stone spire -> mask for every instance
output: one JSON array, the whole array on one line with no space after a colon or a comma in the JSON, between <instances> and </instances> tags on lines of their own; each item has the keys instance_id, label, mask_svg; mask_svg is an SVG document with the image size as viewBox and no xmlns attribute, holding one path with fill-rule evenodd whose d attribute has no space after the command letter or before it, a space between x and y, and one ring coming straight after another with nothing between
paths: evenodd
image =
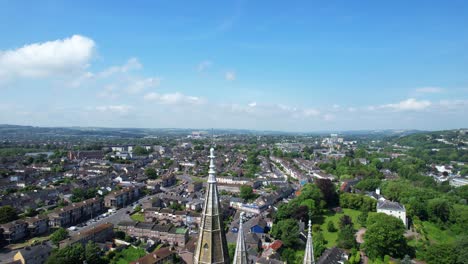
<instances>
[{"instance_id":1,"label":"stone spire","mask_svg":"<svg viewBox=\"0 0 468 264\"><path fill-rule=\"evenodd\" d=\"M196 249L194 253L194 264L209 264L213 263L226 264L230 264L227 244L222 219L222 213L220 209L214 161L214 149L210 148L210 159L209 174L206 189L206 194L200 227L198 240Z\"/></svg>"},{"instance_id":2,"label":"stone spire","mask_svg":"<svg viewBox=\"0 0 468 264\"><path fill-rule=\"evenodd\" d=\"M247 251L244 238L244 234L242 224L243 226L243 220L244 212L241 212L239 221L239 225L237 241L233 264L247 264L248 262Z\"/></svg>"},{"instance_id":3,"label":"stone spire","mask_svg":"<svg viewBox=\"0 0 468 264\"><path fill-rule=\"evenodd\" d=\"M308 233L306 246L305 253L304 257L303 264L315 264L314 257L313 244L312 233L312 229L311 220L309 220L308 227Z\"/></svg>"}]
</instances>

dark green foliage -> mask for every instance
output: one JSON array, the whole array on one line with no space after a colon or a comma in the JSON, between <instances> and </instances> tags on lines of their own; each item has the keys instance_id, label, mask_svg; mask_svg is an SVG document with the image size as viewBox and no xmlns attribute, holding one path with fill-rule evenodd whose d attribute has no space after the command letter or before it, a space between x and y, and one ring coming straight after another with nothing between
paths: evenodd
<instances>
[{"instance_id":1,"label":"dark green foliage","mask_svg":"<svg viewBox=\"0 0 468 264\"><path fill-rule=\"evenodd\" d=\"M247 185L242 185L240 188L240 196L242 199L249 200L254 199L256 196L253 191L253 188L251 186Z\"/></svg>"},{"instance_id":2,"label":"dark green foliage","mask_svg":"<svg viewBox=\"0 0 468 264\"><path fill-rule=\"evenodd\" d=\"M381 180L379 179L365 179L356 184L355 188L359 190L366 191L373 191L377 189L380 185L381 184Z\"/></svg>"},{"instance_id":3,"label":"dark green foliage","mask_svg":"<svg viewBox=\"0 0 468 264\"><path fill-rule=\"evenodd\" d=\"M315 259L318 259L322 254L325 251L326 247L325 245L327 242L324 238L322 233L321 232L317 232L313 234L313 238L314 252Z\"/></svg>"},{"instance_id":4,"label":"dark green foliage","mask_svg":"<svg viewBox=\"0 0 468 264\"><path fill-rule=\"evenodd\" d=\"M13 207L6 205L8 206L4 206L0 207L0 224L2 224L18 219L18 215L16 211Z\"/></svg>"},{"instance_id":5,"label":"dark green foliage","mask_svg":"<svg viewBox=\"0 0 468 264\"><path fill-rule=\"evenodd\" d=\"M364 165L357 160L351 157L346 157L337 161L335 160L329 163L324 163L320 164L320 168L328 173L330 173L338 176L341 178L342 175L351 175L354 177L360 176L366 178L375 178L373 179L383 178L383 175L376 166L378 164L372 162L366 165ZM367 156L367 153L363 150L359 150L355 153L360 153L360 155L356 155L356 157Z\"/></svg>"},{"instance_id":6,"label":"dark green foliage","mask_svg":"<svg viewBox=\"0 0 468 264\"><path fill-rule=\"evenodd\" d=\"M285 219L287 220L282 220L272 226L271 235L277 239L280 239L283 243L284 246L289 247L293 247L298 243L299 233L299 229L298 222L293 219Z\"/></svg>"},{"instance_id":7,"label":"dark green foliage","mask_svg":"<svg viewBox=\"0 0 468 264\"><path fill-rule=\"evenodd\" d=\"M255 150L256 151L250 151L247 155L247 160L243 165L243 170L244 176L250 178L254 178L256 173L260 172L260 166L259 166L261 162L258 158L259 152Z\"/></svg>"},{"instance_id":8,"label":"dark green foliage","mask_svg":"<svg viewBox=\"0 0 468 264\"><path fill-rule=\"evenodd\" d=\"M340 229L345 228L343 227L349 226L353 227L352 217L351 219L351 217L347 215L344 215L340 217L339 225Z\"/></svg>"},{"instance_id":9,"label":"dark green foliage","mask_svg":"<svg viewBox=\"0 0 468 264\"><path fill-rule=\"evenodd\" d=\"M363 246L368 256L372 259L381 258L387 255L394 257L400 258L407 254L409 249L406 243L406 240L403 235L405 231L405 227L400 219L381 213L370 213L367 222L367 230L364 238L365 242Z\"/></svg>"},{"instance_id":10,"label":"dark green foliage","mask_svg":"<svg viewBox=\"0 0 468 264\"><path fill-rule=\"evenodd\" d=\"M449 244L435 244L429 246L426 252L425 257L427 264L456 264L457 258L457 256L454 251L455 251L453 245Z\"/></svg>"},{"instance_id":11,"label":"dark green foliage","mask_svg":"<svg viewBox=\"0 0 468 264\"><path fill-rule=\"evenodd\" d=\"M364 195L358 194L346 193L342 193L340 196L340 206L344 208L347 208L371 212L376 211L376 206L377 202L376 200Z\"/></svg>"},{"instance_id":12,"label":"dark green foliage","mask_svg":"<svg viewBox=\"0 0 468 264\"><path fill-rule=\"evenodd\" d=\"M73 202L78 202L95 197L96 197L97 194L97 190L95 188L83 189L79 188L75 188L74 190L73 188L71 200Z\"/></svg>"},{"instance_id":13,"label":"dark green foliage","mask_svg":"<svg viewBox=\"0 0 468 264\"><path fill-rule=\"evenodd\" d=\"M50 238L52 242L56 245L58 245L60 241L61 241L65 239L69 236L69 234L67 230L63 228L59 228L52 234Z\"/></svg>"},{"instance_id":14,"label":"dark green foliage","mask_svg":"<svg viewBox=\"0 0 468 264\"><path fill-rule=\"evenodd\" d=\"M297 197L291 200L289 203L280 205L276 214L275 220L278 221L284 219L294 218L298 220L307 221L309 217L309 213L315 215L319 214L321 209L322 194L316 185L312 184L306 184L301 191L301 194Z\"/></svg>"},{"instance_id":15,"label":"dark green foliage","mask_svg":"<svg viewBox=\"0 0 468 264\"><path fill-rule=\"evenodd\" d=\"M339 198L335 185L330 181L332 180L324 179L317 179L316 178L315 183L320 190L326 203L327 207L331 208L339 204Z\"/></svg>"},{"instance_id":16,"label":"dark green foliage","mask_svg":"<svg viewBox=\"0 0 468 264\"><path fill-rule=\"evenodd\" d=\"M134 147L132 152L136 155L142 156L147 155L151 152L149 151L145 148L141 146L136 146Z\"/></svg>"},{"instance_id":17,"label":"dark green foliage","mask_svg":"<svg viewBox=\"0 0 468 264\"><path fill-rule=\"evenodd\" d=\"M358 217L357 220L360 225L364 227L366 226L368 216L368 212L366 211L362 212Z\"/></svg>"},{"instance_id":18,"label":"dark green foliage","mask_svg":"<svg viewBox=\"0 0 468 264\"><path fill-rule=\"evenodd\" d=\"M229 257L231 260L234 259L235 252L236 246L236 244L234 243L228 243L228 249Z\"/></svg>"},{"instance_id":19,"label":"dark green foliage","mask_svg":"<svg viewBox=\"0 0 468 264\"><path fill-rule=\"evenodd\" d=\"M337 243L338 247L342 248L347 249L357 248L357 243L355 237L355 232L356 232L352 225L346 225L341 228L338 234Z\"/></svg>"},{"instance_id":20,"label":"dark green foliage","mask_svg":"<svg viewBox=\"0 0 468 264\"><path fill-rule=\"evenodd\" d=\"M47 260L45 264L75 264L79 263L98 264L104 264L108 263L107 259L102 257L102 253L99 247L93 242L89 241L84 248L81 244L77 244L60 249L54 251Z\"/></svg>"},{"instance_id":21,"label":"dark green foliage","mask_svg":"<svg viewBox=\"0 0 468 264\"><path fill-rule=\"evenodd\" d=\"M158 176L156 170L153 168L146 168L144 172L145 175L150 179L157 179Z\"/></svg>"},{"instance_id":22,"label":"dark green foliage","mask_svg":"<svg viewBox=\"0 0 468 264\"><path fill-rule=\"evenodd\" d=\"M427 206L427 210L429 218L434 222L440 222L444 223L448 221L449 219L451 208L451 204L446 199L440 198L436 198L429 200Z\"/></svg>"},{"instance_id":23,"label":"dark green foliage","mask_svg":"<svg viewBox=\"0 0 468 264\"><path fill-rule=\"evenodd\" d=\"M331 220L327 222L327 231L332 232L336 232L337 230L333 222L333 220L332 222Z\"/></svg>"}]
</instances>

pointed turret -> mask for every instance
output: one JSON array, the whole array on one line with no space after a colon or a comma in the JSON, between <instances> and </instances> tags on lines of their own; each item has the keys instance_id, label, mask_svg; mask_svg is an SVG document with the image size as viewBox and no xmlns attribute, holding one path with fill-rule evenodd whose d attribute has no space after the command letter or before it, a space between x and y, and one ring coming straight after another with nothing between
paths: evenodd
<instances>
[{"instance_id":1,"label":"pointed turret","mask_svg":"<svg viewBox=\"0 0 468 264\"><path fill-rule=\"evenodd\" d=\"M200 227L198 240L196 249L194 253L194 264L209 264L213 263L226 264L230 264L227 243L224 231L222 219L222 214L219 202L215 168L214 161L214 149L210 148L210 157L209 174L206 189L206 194Z\"/></svg>"},{"instance_id":2,"label":"pointed turret","mask_svg":"<svg viewBox=\"0 0 468 264\"><path fill-rule=\"evenodd\" d=\"M305 253L304 257L303 264L315 264L314 257L313 244L312 233L312 229L311 220L309 220L308 227L308 233L306 246Z\"/></svg>"},{"instance_id":3,"label":"pointed turret","mask_svg":"<svg viewBox=\"0 0 468 264\"><path fill-rule=\"evenodd\" d=\"M247 251L245 243L244 234L242 224L243 226L243 220L244 212L241 212L239 221L239 225L237 241L233 264L247 264L248 262Z\"/></svg>"}]
</instances>

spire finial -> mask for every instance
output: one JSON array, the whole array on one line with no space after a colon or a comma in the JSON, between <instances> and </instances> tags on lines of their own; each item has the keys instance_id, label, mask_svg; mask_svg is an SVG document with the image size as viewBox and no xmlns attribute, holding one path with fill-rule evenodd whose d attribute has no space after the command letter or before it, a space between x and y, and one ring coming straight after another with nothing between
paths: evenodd
<instances>
[{"instance_id":1,"label":"spire finial","mask_svg":"<svg viewBox=\"0 0 468 264\"><path fill-rule=\"evenodd\" d=\"M208 183L216 183L216 179L215 174L216 174L214 162L215 157L214 152L214 148L211 148L210 151L210 157L209 155L210 161L209 170Z\"/></svg>"},{"instance_id":2,"label":"spire finial","mask_svg":"<svg viewBox=\"0 0 468 264\"><path fill-rule=\"evenodd\" d=\"M239 222L238 235L235 253L234 256L233 264L248 264L247 249L245 243L245 241L243 231L243 218L245 214L246 213L242 212L240 214Z\"/></svg>"},{"instance_id":3,"label":"spire finial","mask_svg":"<svg viewBox=\"0 0 468 264\"><path fill-rule=\"evenodd\" d=\"M313 244L312 233L312 225L311 220L309 217L308 226L308 231L306 247L304 257L303 264L313 264L315 263L314 256Z\"/></svg>"}]
</instances>

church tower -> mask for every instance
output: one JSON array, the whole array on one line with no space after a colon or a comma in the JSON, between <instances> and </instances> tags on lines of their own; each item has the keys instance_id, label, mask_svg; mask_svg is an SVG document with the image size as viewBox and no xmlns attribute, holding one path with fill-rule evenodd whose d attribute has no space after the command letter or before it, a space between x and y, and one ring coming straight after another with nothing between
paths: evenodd
<instances>
[{"instance_id":1,"label":"church tower","mask_svg":"<svg viewBox=\"0 0 468 264\"><path fill-rule=\"evenodd\" d=\"M216 263L221 264L230 264L227 243L224 231L222 219L222 214L219 202L215 168L214 161L214 149L210 148L210 157L209 174L206 189L206 193L199 232L198 242L194 254L194 264L212 264Z\"/></svg>"},{"instance_id":2,"label":"church tower","mask_svg":"<svg viewBox=\"0 0 468 264\"><path fill-rule=\"evenodd\" d=\"M244 238L244 234L242 224L243 226L243 220L244 212L241 212L239 222L238 236L237 241L233 264L248 264L247 250L246 247Z\"/></svg>"},{"instance_id":3,"label":"church tower","mask_svg":"<svg viewBox=\"0 0 468 264\"><path fill-rule=\"evenodd\" d=\"M312 233L312 229L311 220L309 220L308 227L308 233L306 247L304 257L303 264L315 264L314 257L313 244Z\"/></svg>"}]
</instances>

